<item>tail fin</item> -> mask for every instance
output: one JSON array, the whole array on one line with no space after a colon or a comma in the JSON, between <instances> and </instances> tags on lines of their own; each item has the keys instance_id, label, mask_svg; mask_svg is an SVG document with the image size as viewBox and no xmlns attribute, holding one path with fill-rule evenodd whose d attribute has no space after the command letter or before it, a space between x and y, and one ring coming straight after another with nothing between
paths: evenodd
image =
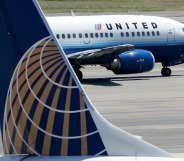
<instances>
[{"instance_id":1,"label":"tail fin","mask_svg":"<svg viewBox=\"0 0 184 161\"><path fill-rule=\"evenodd\" d=\"M0 0L0 51L1 55L0 64L0 97L0 108L1 128L4 151L5 154L17 154L54 155L70 156L79 155L109 155L144 156L169 156L169 154L147 143L142 140L115 127L106 121L93 106L86 95L62 50L58 44L56 39L49 27L36 1L28 0Z\"/></svg>"}]
</instances>

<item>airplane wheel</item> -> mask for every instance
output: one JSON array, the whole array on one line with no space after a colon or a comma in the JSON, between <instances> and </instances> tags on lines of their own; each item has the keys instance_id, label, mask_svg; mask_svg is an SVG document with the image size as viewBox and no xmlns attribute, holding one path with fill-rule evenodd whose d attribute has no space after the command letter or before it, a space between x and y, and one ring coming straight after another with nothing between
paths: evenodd
<instances>
[{"instance_id":1,"label":"airplane wheel","mask_svg":"<svg viewBox=\"0 0 184 161\"><path fill-rule=\"evenodd\" d=\"M163 76L167 77L171 75L172 72L170 68L164 68L166 67L162 68L161 72L162 76Z\"/></svg>"},{"instance_id":2,"label":"airplane wheel","mask_svg":"<svg viewBox=\"0 0 184 161\"><path fill-rule=\"evenodd\" d=\"M78 69L75 69L75 72L80 82L81 80L82 82L83 76L82 72Z\"/></svg>"}]
</instances>

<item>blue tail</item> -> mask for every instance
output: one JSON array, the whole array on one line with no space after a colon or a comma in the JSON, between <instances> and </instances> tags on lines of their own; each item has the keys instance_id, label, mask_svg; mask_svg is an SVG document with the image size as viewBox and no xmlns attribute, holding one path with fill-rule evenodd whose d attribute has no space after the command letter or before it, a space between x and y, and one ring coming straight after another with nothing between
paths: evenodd
<instances>
[{"instance_id":1,"label":"blue tail","mask_svg":"<svg viewBox=\"0 0 184 161\"><path fill-rule=\"evenodd\" d=\"M0 51L1 55L0 70L1 75L0 80L0 107L1 129L3 140L4 152L7 154L24 154L47 155L94 155L99 153L106 155L105 149L96 126L84 101L82 93L76 84L62 56L49 32L49 27L44 22L41 11L38 8L37 4L30 0L0 0Z\"/></svg>"},{"instance_id":2,"label":"blue tail","mask_svg":"<svg viewBox=\"0 0 184 161\"><path fill-rule=\"evenodd\" d=\"M142 156L170 156L168 153L128 133L115 127L105 120L92 105L85 93L63 51L59 45L55 37L50 29L40 8L36 1L28 0L0 0L0 52L1 56L0 63L0 122L4 152L6 154L21 154L44 155L50 156L55 155L67 156L96 155L111 155Z\"/></svg>"}]
</instances>

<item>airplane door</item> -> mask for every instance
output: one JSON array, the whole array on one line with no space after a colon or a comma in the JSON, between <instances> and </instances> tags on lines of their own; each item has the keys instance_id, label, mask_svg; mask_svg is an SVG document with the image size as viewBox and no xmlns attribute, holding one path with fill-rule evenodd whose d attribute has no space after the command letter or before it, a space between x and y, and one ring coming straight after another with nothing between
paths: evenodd
<instances>
[{"instance_id":1,"label":"airplane door","mask_svg":"<svg viewBox=\"0 0 184 161\"><path fill-rule=\"evenodd\" d=\"M90 44L90 35L88 31L84 31L83 36L83 43L86 44Z\"/></svg>"},{"instance_id":2,"label":"airplane door","mask_svg":"<svg viewBox=\"0 0 184 161\"><path fill-rule=\"evenodd\" d=\"M168 45L176 44L175 43L175 36L174 27L170 24L168 23L166 24L167 28L167 41Z\"/></svg>"}]
</instances>

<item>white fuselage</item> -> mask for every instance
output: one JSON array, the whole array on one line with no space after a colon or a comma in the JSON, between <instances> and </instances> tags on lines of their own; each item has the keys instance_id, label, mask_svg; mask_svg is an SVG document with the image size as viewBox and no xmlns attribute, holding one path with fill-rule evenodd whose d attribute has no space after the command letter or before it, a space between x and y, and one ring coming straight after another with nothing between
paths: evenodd
<instances>
[{"instance_id":1,"label":"white fuselage","mask_svg":"<svg viewBox=\"0 0 184 161\"><path fill-rule=\"evenodd\" d=\"M148 16L122 15L108 15L104 16L80 16L46 17L59 42L62 46L67 54L68 54L85 50L99 48L107 47L124 44L133 44L136 48L145 49L151 51L154 55L158 61L162 61L166 55L170 58L183 56L184 52L184 24L167 18ZM175 53L171 52L171 48L175 51L172 47L178 46L179 53L176 51ZM156 51L155 47L158 47ZM163 54L163 50L165 51Z\"/></svg>"}]
</instances>

